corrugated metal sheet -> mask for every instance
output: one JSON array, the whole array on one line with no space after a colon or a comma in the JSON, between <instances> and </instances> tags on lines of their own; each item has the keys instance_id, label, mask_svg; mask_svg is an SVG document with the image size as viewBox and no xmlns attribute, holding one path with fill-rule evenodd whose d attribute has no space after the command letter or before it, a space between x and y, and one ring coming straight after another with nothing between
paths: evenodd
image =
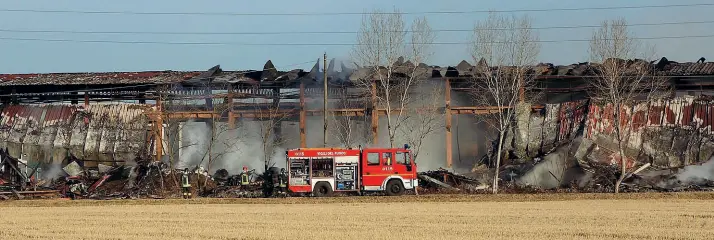
<instances>
[{"instance_id":1,"label":"corrugated metal sheet","mask_svg":"<svg viewBox=\"0 0 714 240\"><path fill-rule=\"evenodd\" d=\"M72 130L71 128L74 117L76 110L75 108L67 106L62 106L60 111L58 115L56 115L56 124L53 124L53 126L57 126L57 134L53 142L53 147L59 147L64 148L69 147L71 136ZM55 119L52 120L55 121Z\"/></svg>"},{"instance_id":2,"label":"corrugated metal sheet","mask_svg":"<svg viewBox=\"0 0 714 240\"><path fill-rule=\"evenodd\" d=\"M638 104L633 107L624 107L621 111L623 118L621 122L616 123L614 117L614 108L611 104L603 105L591 104L586 126L587 131L585 136L589 139L595 141L601 147L607 148L611 151L616 150L615 127L620 126L627 147L634 150L641 149L655 161L654 166L663 168L672 167L679 167L710 159L707 152L704 148L706 144L700 141L708 136L712 136L714 125L714 101L687 96L679 98L655 102Z\"/></svg>"},{"instance_id":3,"label":"corrugated metal sheet","mask_svg":"<svg viewBox=\"0 0 714 240\"><path fill-rule=\"evenodd\" d=\"M588 100L584 100L580 101L566 102L558 105L558 128L557 141L561 141L571 139L575 136L580 126L584 119L588 104Z\"/></svg>"},{"instance_id":4,"label":"corrugated metal sheet","mask_svg":"<svg viewBox=\"0 0 714 240\"><path fill-rule=\"evenodd\" d=\"M530 157L534 157L543 152L547 152L569 141L572 141L585 119L587 107L589 102L586 100L553 104L546 104L543 110L532 112L528 107L528 113L519 112L518 115L515 144L519 154L525 153Z\"/></svg>"},{"instance_id":5,"label":"corrugated metal sheet","mask_svg":"<svg viewBox=\"0 0 714 240\"><path fill-rule=\"evenodd\" d=\"M667 70L668 75L714 75L714 62L706 62L704 63L674 63L670 64L671 69Z\"/></svg>"},{"instance_id":6,"label":"corrugated metal sheet","mask_svg":"<svg viewBox=\"0 0 714 240\"><path fill-rule=\"evenodd\" d=\"M202 72L194 71L189 72L177 71L151 71L149 72L117 72L95 73L58 73L36 74L0 74L0 85L74 85L78 84L82 85L89 84L131 84L154 83L168 83L177 82L189 79L200 74Z\"/></svg>"},{"instance_id":7,"label":"corrugated metal sheet","mask_svg":"<svg viewBox=\"0 0 714 240\"><path fill-rule=\"evenodd\" d=\"M119 123L118 125L123 127L117 132L117 140L114 146L113 153L114 151L115 158L118 157L122 159L129 159L133 160L137 157L139 152L145 151L146 140L147 128L149 121L148 117L143 113L148 109L143 105L125 105L123 110L120 112L122 113L118 119Z\"/></svg>"},{"instance_id":8,"label":"corrugated metal sheet","mask_svg":"<svg viewBox=\"0 0 714 240\"><path fill-rule=\"evenodd\" d=\"M84 158L84 150L87 134L89 127L89 123L91 115L89 112L83 109L77 109L73 118L71 128L69 149L69 153L79 158Z\"/></svg>"},{"instance_id":9,"label":"corrugated metal sheet","mask_svg":"<svg viewBox=\"0 0 714 240\"><path fill-rule=\"evenodd\" d=\"M317 69L308 73L301 70L283 71L276 71L271 64L266 63L267 70L259 71L217 71L219 68L213 68L206 71L163 71L129 72L78 73L14 74L0 74L0 86L19 85L75 85L98 84L134 84L157 83L171 83L182 82L192 84L213 77L215 82L238 82L255 83L269 81L295 80L303 77L314 82L318 78ZM666 62L661 66L643 61L619 60L630 64L628 71L649 64L653 67L657 66L660 75L677 76L683 75L688 76L697 76L714 75L714 62L685 62L681 63L675 62ZM543 63L532 67L533 71L544 79L549 78L564 78L582 76L594 76L596 71L596 64L586 63L579 63L558 66L548 63ZM464 77L473 76L473 67L467 61L463 61L455 67L431 67L423 66L424 72L444 72L435 77L446 76L445 68L454 73L452 77L460 76ZM368 69L357 69L356 71L340 72L338 77L333 70L330 70L332 80L339 78L346 81L366 77L369 71ZM501 69L512 69L512 66L502 66Z\"/></svg>"},{"instance_id":10,"label":"corrugated metal sheet","mask_svg":"<svg viewBox=\"0 0 714 240\"><path fill-rule=\"evenodd\" d=\"M10 137L13 128L13 124L15 119L15 116L19 110L21 106L12 105L5 108L0 115L1 119L0 120L1 125L0 126L1 131L0 132L0 139L2 142L2 147L5 148L7 147L6 142Z\"/></svg>"},{"instance_id":11,"label":"corrugated metal sheet","mask_svg":"<svg viewBox=\"0 0 714 240\"><path fill-rule=\"evenodd\" d=\"M25 153L25 158L32 161L62 161L67 155L67 151L78 157L93 160L134 160L126 157L126 152L135 153L146 145L145 134L148 121L143 112L149 107L143 105L121 104L115 105L90 105L88 109L74 106L46 105L16 105L6 106L0 114L0 128L10 130L1 132L2 142L15 158ZM122 142L126 148L116 142ZM123 136L120 141L118 136Z\"/></svg>"},{"instance_id":12,"label":"corrugated metal sheet","mask_svg":"<svg viewBox=\"0 0 714 240\"><path fill-rule=\"evenodd\" d=\"M106 114L106 108L103 107L91 106L85 110L89 113L89 122L87 130L86 137L84 144L83 155L85 159L90 159L97 160L99 157L99 147L101 139L102 130L103 126L107 123L108 114Z\"/></svg>"}]
</instances>

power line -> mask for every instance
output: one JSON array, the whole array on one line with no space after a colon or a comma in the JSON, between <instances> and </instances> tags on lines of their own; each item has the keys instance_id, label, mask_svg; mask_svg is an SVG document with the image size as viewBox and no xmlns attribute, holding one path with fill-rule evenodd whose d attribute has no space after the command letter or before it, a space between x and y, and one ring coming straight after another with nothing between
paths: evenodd
<instances>
[{"instance_id":1,"label":"power line","mask_svg":"<svg viewBox=\"0 0 714 240\"><path fill-rule=\"evenodd\" d=\"M229 45L252 46L352 46L365 45L367 44L345 43L252 43L230 42L178 42L156 41L129 41L107 40L88 40L66 39L27 38L0 37L0 40L21 41L59 42L97 43L126 44L147 44L170 45ZM678 39L697 38L712 38L714 35L691 35L687 36L672 36L650 37L634 37L630 39L645 40ZM528 41L526 42L545 43L581 42L590 42L592 39L565 39L561 40L544 40ZM408 43L406 44L427 45L466 45L473 44L470 42L432 42L430 43ZM506 42L484 42L497 44Z\"/></svg>"},{"instance_id":2,"label":"power line","mask_svg":"<svg viewBox=\"0 0 714 240\"><path fill-rule=\"evenodd\" d=\"M149 12L127 11L92 11L70 10L54 10L32 9L0 9L0 12L46 13L61 13L84 14L141 15L197 15L220 16L324 16L347 15L363 15L372 13L356 12L309 12L277 13L252 13L230 12ZM484 13L494 12L499 13L530 12L577 11L602 10L631 9L671 8L678 7L697 7L714 6L714 3L698 3L696 4L680 4L658 5L626 6L596 7L574 8L527 9L503 10L483 10L461 11L435 11L413 12L389 12L375 13L386 15L392 14L413 15L438 14L461 14Z\"/></svg>"},{"instance_id":3,"label":"power line","mask_svg":"<svg viewBox=\"0 0 714 240\"><path fill-rule=\"evenodd\" d=\"M64 30L36 30L14 29L0 29L0 32L25 33L58 33L81 34L136 34L159 35L270 35L293 34L357 34L357 31L299 31L287 32L283 31L269 32L166 32L144 31L86 31ZM603 26L599 25L576 25L574 26L551 26L541 27L519 28L488 28L483 30L501 30L524 29L540 30L549 29L567 29L590 28L599 28ZM651 23L627 24L626 26L636 27L637 26L657 26L676 25L699 24L703 24L714 23L714 21L687 21L685 22L673 22ZM438 29L430 31L437 32L473 32L473 29ZM408 30L404 31L392 31L395 32L402 32L409 33L414 31Z\"/></svg>"}]
</instances>

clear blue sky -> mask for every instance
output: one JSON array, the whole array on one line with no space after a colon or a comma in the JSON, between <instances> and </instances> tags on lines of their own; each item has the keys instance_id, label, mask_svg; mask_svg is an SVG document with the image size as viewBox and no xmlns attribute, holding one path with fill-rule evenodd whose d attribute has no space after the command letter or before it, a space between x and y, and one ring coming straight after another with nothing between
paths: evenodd
<instances>
[{"instance_id":1,"label":"clear blue sky","mask_svg":"<svg viewBox=\"0 0 714 240\"><path fill-rule=\"evenodd\" d=\"M272 59L276 67L315 60L325 51L332 57L347 58L351 46L304 46L176 45L46 42L0 40L0 73L124 71L163 70L205 70L218 63L225 69L260 69L267 59ZM20 1L2 0L1 9L34 9L57 10L166 12L234 12L259 13L324 12L362 12L377 8L388 10L396 7L405 12L569 8L700 3L711 3L711 0L628 0L573 1L559 0L482 0L478 1L470 0L357 0L353 1L331 0L297 1L290 0L258 1L133 0L113 1L78 0L73 1L39 0L24 0ZM254 32L265 31L358 31L361 19L360 15L334 16L199 16L153 15L99 15L89 14L0 12L0 29L94 31ZM528 12L536 27L555 26L592 25L608 19L624 17L631 23L648 23L714 20L714 6L695 7L557 12ZM325 35L101 35L58 33L18 33L0 32L0 37L23 38L136 41L287 43L353 43L355 38L354 34ZM702 56L714 60L713 38L648 40L655 45L658 55L677 61L694 61ZM568 42L564 43L543 43L540 61L564 64L587 60L587 42ZM639 37L651 37L714 34L714 24L705 24L632 27L632 31ZM471 29L476 21L484 18L487 14L426 15L434 29ZM427 63L435 65L456 65L460 60L469 58L465 45L440 45L432 47L434 54ZM592 29L540 29L540 40L588 39ZM469 32L442 32L437 35L437 42L461 42L469 40ZM309 68L312 64L304 64L300 68Z\"/></svg>"}]
</instances>

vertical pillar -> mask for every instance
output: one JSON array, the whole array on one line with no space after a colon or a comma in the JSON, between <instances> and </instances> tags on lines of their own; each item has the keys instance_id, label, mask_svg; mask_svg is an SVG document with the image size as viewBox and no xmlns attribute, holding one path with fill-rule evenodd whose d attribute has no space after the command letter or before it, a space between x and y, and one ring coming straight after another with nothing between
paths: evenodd
<instances>
[{"instance_id":1,"label":"vertical pillar","mask_svg":"<svg viewBox=\"0 0 714 240\"><path fill-rule=\"evenodd\" d=\"M282 114L282 110L281 112L279 108L280 106L280 87L276 87L272 89L273 97L272 107L273 111L268 111L268 117L271 119L275 119L276 116L273 116L274 112L276 114ZM283 142L282 135L282 118L278 118L276 122L273 123L273 132L275 141L278 142L282 143Z\"/></svg>"},{"instance_id":2,"label":"vertical pillar","mask_svg":"<svg viewBox=\"0 0 714 240\"><path fill-rule=\"evenodd\" d=\"M229 129L235 129L236 127L236 125L234 113L232 109L228 111L228 121Z\"/></svg>"},{"instance_id":3,"label":"vertical pillar","mask_svg":"<svg viewBox=\"0 0 714 240\"><path fill-rule=\"evenodd\" d=\"M373 81L371 84L372 84L371 89L371 103L372 107L371 118L371 125L372 129L373 145L377 146L378 142L378 116L377 101L377 97L376 82Z\"/></svg>"},{"instance_id":4,"label":"vertical pillar","mask_svg":"<svg viewBox=\"0 0 714 240\"><path fill-rule=\"evenodd\" d=\"M233 89L233 85L229 83L228 87L228 91L227 96L225 100L226 101L225 103L228 109L228 121L229 127L230 129L234 129L236 128L234 112Z\"/></svg>"},{"instance_id":5,"label":"vertical pillar","mask_svg":"<svg viewBox=\"0 0 714 240\"><path fill-rule=\"evenodd\" d=\"M300 100L299 124L300 138L300 147L302 148L306 148L306 119L305 98L305 88L304 83L300 83L300 90L299 94Z\"/></svg>"},{"instance_id":6,"label":"vertical pillar","mask_svg":"<svg viewBox=\"0 0 714 240\"><path fill-rule=\"evenodd\" d=\"M447 168L452 168L452 156L453 158L452 149L452 134L451 127L452 123L451 102L450 104L451 96L451 92L450 79L446 77L445 82L445 111L446 125L445 123L446 129L446 160Z\"/></svg>"},{"instance_id":7,"label":"vertical pillar","mask_svg":"<svg viewBox=\"0 0 714 240\"><path fill-rule=\"evenodd\" d=\"M85 92L84 97L84 106L85 108L89 106L89 97L88 92Z\"/></svg>"},{"instance_id":8,"label":"vertical pillar","mask_svg":"<svg viewBox=\"0 0 714 240\"><path fill-rule=\"evenodd\" d=\"M78 104L78 92L73 92L69 93L71 94L71 104L74 105Z\"/></svg>"},{"instance_id":9,"label":"vertical pillar","mask_svg":"<svg viewBox=\"0 0 714 240\"><path fill-rule=\"evenodd\" d=\"M212 87L209 83L204 90L205 100L206 110L208 111L212 111L214 110L213 105L213 94ZM213 120L211 120L211 124L213 124Z\"/></svg>"},{"instance_id":10,"label":"vertical pillar","mask_svg":"<svg viewBox=\"0 0 714 240\"><path fill-rule=\"evenodd\" d=\"M524 103L525 101L525 91L523 81L523 76L522 76L520 77L519 78L519 101L520 103Z\"/></svg>"},{"instance_id":11,"label":"vertical pillar","mask_svg":"<svg viewBox=\"0 0 714 240\"><path fill-rule=\"evenodd\" d=\"M19 104L18 98L17 95L17 90L14 88L12 88L11 93L11 103L15 105Z\"/></svg>"},{"instance_id":12,"label":"vertical pillar","mask_svg":"<svg viewBox=\"0 0 714 240\"><path fill-rule=\"evenodd\" d=\"M327 147L327 138L328 120L327 116L328 100L328 82L327 69L326 52L323 57L323 81L324 87L323 92L324 90L323 101L324 99L323 106L323 121L324 125L323 134L323 147Z\"/></svg>"},{"instance_id":13,"label":"vertical pillar","mask_svg":"<svg viewBox=\"0 0 714 240\"><path fill-rule=\"evenodd\" d=\"M161 161L163 153L163 119L162 121L163 115L162 98L161 94L160 94L156 101L156 106L158 114L157 115L155 123L156 137L155 136L156 145L155 143L156 149L156 161Z\"/></svg>"}]
</instances>

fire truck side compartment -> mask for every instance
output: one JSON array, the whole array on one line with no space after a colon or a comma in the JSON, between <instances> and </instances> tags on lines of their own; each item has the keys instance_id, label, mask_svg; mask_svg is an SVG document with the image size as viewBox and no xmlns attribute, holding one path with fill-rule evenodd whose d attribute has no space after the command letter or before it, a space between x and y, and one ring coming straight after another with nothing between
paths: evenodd
<instances>
[{"instance_id":1,"label":"fire truck side compartment","mask_svg":"<svg viewBox=\"0 0 714 240\"><path fill-rule=\"evenodd\" d=\"M311 171L309 158L289 158L289 186L291 191L298 192L307 192L311 191L311 184L310 171Z\"/></svg>"},{"instance_id":2,"label":"fire truck side compartment","mask_svg":"<svg viewBox=\"0 0 714 240\"><path fill-rule=\"evenodd\" d=\"M336 157L335 175L336 183L335 187L336 191L357 191L359 186L358 177L359 156L345 156L341 157Z\"/></svg>"}]
</instances>

